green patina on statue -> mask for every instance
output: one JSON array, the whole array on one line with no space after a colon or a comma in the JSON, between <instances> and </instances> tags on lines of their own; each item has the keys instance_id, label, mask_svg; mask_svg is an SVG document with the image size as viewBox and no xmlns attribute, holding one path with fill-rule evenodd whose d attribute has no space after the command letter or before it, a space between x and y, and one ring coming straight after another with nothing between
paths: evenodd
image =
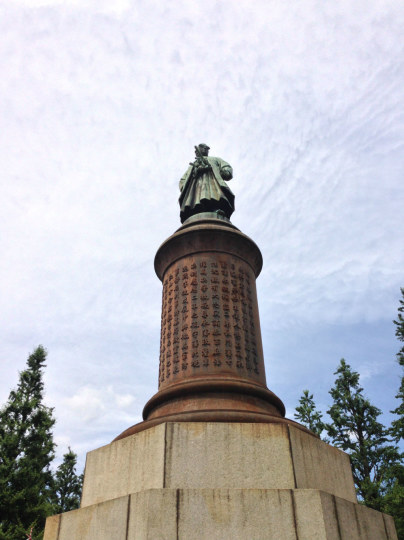
<instances>
[{"instance_id":1,"label":"green patina on statue","mask_svg":"<svg viewBox=\"0 0 404 540\"><path fill-rule=\"evenodd\" d=\"M224 180L231 181L233 172L231 166L219 157L208 157L209 147L205 144L199 144L195 149L196 160L189 167L181 179L179 185L181 193L179 198L181 223L194 215L207 212L212 213L216 213L218 217L229 219L235 208L234 199L234 195Z\"/></svg>"}]
</instances>

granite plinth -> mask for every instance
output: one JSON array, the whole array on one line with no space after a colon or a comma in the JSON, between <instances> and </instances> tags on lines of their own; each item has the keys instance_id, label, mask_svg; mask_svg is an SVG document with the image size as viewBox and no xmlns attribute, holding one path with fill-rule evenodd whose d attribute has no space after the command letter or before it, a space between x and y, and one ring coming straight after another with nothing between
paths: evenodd
<instances>
[{"instance_id":1,"label":"granite plinth","mask_svg":"<svg viewBox=\"0 0 404 540\"><path fill-rule=\"evenodd\" d=\"M267 423L190 423L181 422L161 424L88 453L87 457L81 506L83 507L146 489L157 488L193 488L296 489L314 488L329 492L352 502L356 502L355 490L348 456L343 452L291 426Z\"/></svg>"}]
</instances>

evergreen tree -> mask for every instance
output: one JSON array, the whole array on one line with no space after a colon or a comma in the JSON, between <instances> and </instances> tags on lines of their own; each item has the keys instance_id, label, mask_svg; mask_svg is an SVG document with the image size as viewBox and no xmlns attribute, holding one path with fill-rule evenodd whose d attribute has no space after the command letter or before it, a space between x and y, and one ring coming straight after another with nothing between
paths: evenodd
<instances>
[{"instance_id":1,"label":"evergreen tree","mask_svg":"<svg viewBox=\"0 0 404 540\"><path fill-rule=\"evenodd\" d=\"M46 358L46 350L40 345L28 358L26 369L20 373L18 387L11 391L7 402L0 412L0 540L17 540L25 537L32 525L37 532L43 529L46 516L50 513L51 509L49 501L52 479L50 464L54 457L54 444L52 434L53 420L52 409L43 405L43 393L44 387L42 376Z\"/></svg>"},{"instance_id":2,"label":"evergreen tree","mask_svg":"<svg viewBox=\"0 0 404 540\"><path fill-rule=\"evenodd\" d=\"M299 400L300 405L296 407L294 417L309 429L320 437L324 429L325 425L322 420L322 413L316 409L316 406L314 402L313 394L310 394L308 390L304 390L303 394Z\"/></svg>"},{"instance_id":3,"label":"evergreen tree","mask_svg":"<svg viewBox=\"0 0 404 540\"><path fill-rule=\"evenodd\" d=\"M69 447L68 452L63 457L63 461L56 471L54 482L54 496L53 494L54 504L53 509L55 513L60 513L69 511L78 508L80 504L81 492L82 489L83 475L78 476L76 472L77 456Z\"/></svg>"},{"instance_id":4,"label":"evergreen tree","mask_svg":"<svg viewBox=\"0 0 404 540\"><path fill-rule=\"evenodd\" d=\"M404 439L404 376L402 376L400 386L396 397L399 401L398 407L391 412L396 415L398 415L398 418L392 422L391 433L394 438L397 442L401 439ZM396 330L395 334L399 341L404 342L404 288L401 288L402 298L400 301L400 306L398 309L398 316L396 321L393 321L396 326ZM400 366L404 369L404 345L397 354L397 359Z\"/></svg>"},{"instance_id":5,"label":"evergreen tree","mask_svg":"<svg viewBox=\"0 0 404 540\"><path fill-rule=\"evenodd\" d=\"M360 499L368 506L380 510L382 506L382 498L389 490L394 482L392 475L393 467L400 466L400 454L396 446L389 444L389 431L377 420L381 412L378 408L372 405L363 395L363 389L359 384L359 375L342 359L336 373L337 377L334 387L329 391L334 403L327 412L333 422L325 426L333 444L350 454L354 479Z\"/></svg>"}]
</instances>

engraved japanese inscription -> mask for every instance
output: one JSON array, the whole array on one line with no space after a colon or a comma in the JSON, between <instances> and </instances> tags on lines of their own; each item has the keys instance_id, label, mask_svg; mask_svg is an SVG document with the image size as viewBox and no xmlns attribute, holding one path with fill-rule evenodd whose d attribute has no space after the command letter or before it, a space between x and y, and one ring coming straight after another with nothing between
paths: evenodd
<instances>
[{"instance_id":1,"label":"engraved japanese inscription","mask_svg":"<svg viewBox=\"0 0 404 540\"><path fill-rule=\"evenodd\" d=\"M249 265L236 257L221 257L216 254L206 253L184 258L172 265L164 275L160 355L159 385L164 385L185 376L219 372L232 373L237 376L254 378L259 375L259 355L263 353L257 345L256 331L259 327L258 314L254 308L256 304L255 277Z\"/></svg>"}]
</instances>

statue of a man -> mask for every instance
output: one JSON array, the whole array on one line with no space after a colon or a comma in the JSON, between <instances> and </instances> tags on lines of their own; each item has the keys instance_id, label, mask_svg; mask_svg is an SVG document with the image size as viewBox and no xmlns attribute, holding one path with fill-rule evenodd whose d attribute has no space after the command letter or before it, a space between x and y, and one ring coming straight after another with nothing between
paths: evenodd
<instances>
[{"instance_id":1,"label":"statue of a man","mask_svg":"<svg viewBox=\"0 0 404 540\"><path fill-rule=\"evenodd\" d=\"M205 212L210 212L215 213L219 216L230 218L235 209L234 200L234 195L224 180L228 181L232 179L232 167L226 162L218 157L208 157L209 147L205 144L199 144L195 149L196 160L191 164L188 169L181 179L179 185L181 193L179 199L181 223L193 215Z\"/></svg>"}]
</instances>

